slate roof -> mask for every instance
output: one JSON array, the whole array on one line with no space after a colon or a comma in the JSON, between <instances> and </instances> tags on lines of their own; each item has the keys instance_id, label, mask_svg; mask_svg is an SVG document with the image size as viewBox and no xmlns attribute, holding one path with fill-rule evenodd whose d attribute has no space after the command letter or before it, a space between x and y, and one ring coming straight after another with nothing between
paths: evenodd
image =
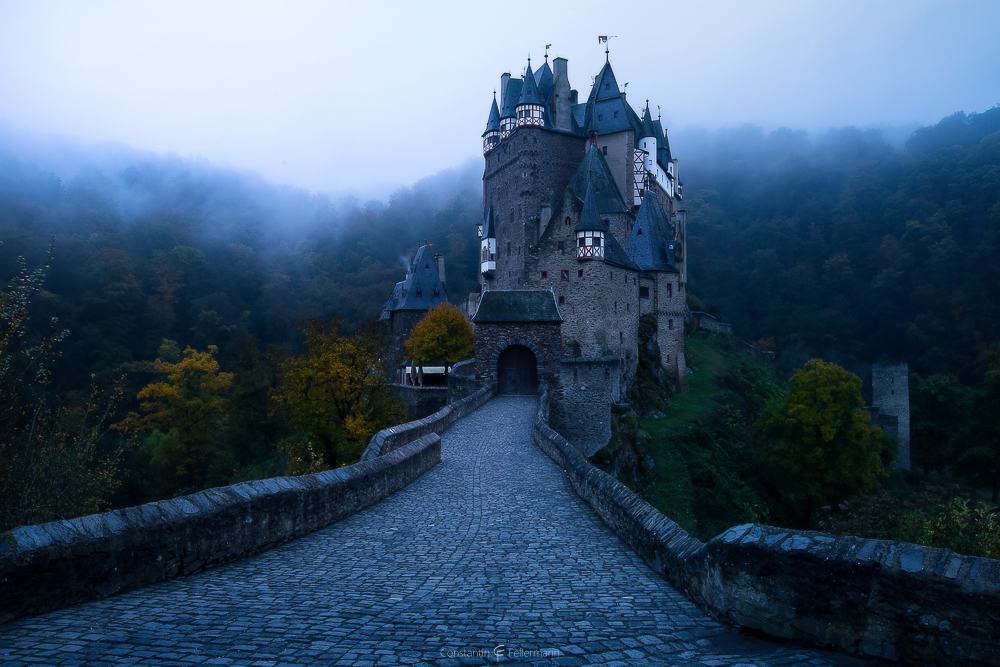
<instances>
[{"instance_id":1,"label":"slate roof","mask_svg":"<svg viewBox=\"0 0 1000 667\"><path fill-rule=\"evenodd\" d=\"M550 99L553 86L553 74L547 62L545 62L542 67L535 71L535 78L542 101L548 103Z\"/></svg>"},{"instance_id":2,"label":"slate roof","mask_svg":"<svg viewBox=\"0 0 1000 667\"><path fill-rule=\"evenodd\" d=\"M642 138L651 137L657 139L658 143L662 138L662 133L657 133L652 121L648 104L648 100L642 116L639 129L636 135L637 140Z\"/></svg>"},{"instance_id":3,"label":"slate roof","mask_svg":"<svg viewBox=\"0 0 1000 667\"><path fill-rule=\"evenodd\" d=\"M474 323L503 322L563 322L557 306L553 292L546 290L490 290L483 293L477 311L472 320Z\"/></svg>"},{"instance_id":4,"label":"slate roof","mask_svg":"<svg viewBox=\"0 0 1000 667\"><path fill-rule=\"evenodd\" d=\"M527 104L544 104L543 100L539 97L538 86L534 76L529 65L526 69L523 79L523 83L519 99L516 105Z\"/></svg>"},{"instance_id":5,"label":"slate roof","mask_svg":"<svg viewBox=\"0 0 1000 667\"><path fill-rule=\"evenodd\" d=\"M668 245L673 240L668 221L659 204L657 197L651 193L644 196L631 234L626 247L627 254L642 271L651 271L678 272L671 261L673 253Z\"/></svg>"},{"instance_id":6,"label":"slate roof","mask_svg":"<svg viewBox=\"0 0 1000 667\"><path fill-rule=\"evenodd\" d=\"M596 147L592 146L585 155L568 185L576 193L585 193L590 183L594 185L597 209L599 213L628 212L629 208L625 205L618 187L602 154Z\"/></svg>"},{"instance_id":7,"label":"slate roof","mask_svg":"<svg viewBox=\"0 0 1000 667\"><path fill-rule=\"evenodd\" d=\"M521 95L522 79L511 78L507 84L506 90L503 95L503 105L500 110L501 114L501 118L516 117L515 108Z\"/></svg>"},{"instance_id":8,"label":"slate roof","mask_svg":"<svg viewBox=\"0 0 1000 667\"><path fill-rule=\"evenodd\" d=\"M483 136L492 131L500 131L500 116L495 94L493 101L486 129L482 136Z\"/></svg>"},{"instance_id":9,"label":"slate roof","mask_svg":"<svg viewBox=\"0 0 1000 667\"><path fill-rule=\"evenodd\" d=\"M383 308L383 312L390 312L400 310L428 310L447 300L447 295L438 275L434 261L433 254L429 245L419 247L405 279L396 285L390 298Z\"/></svg>"},{"instance_id":10,"label":"slate roof","mask_svg":"<svg viewBox=\"0 0 1000 667\"><path fill-rule=\"evenodd\" d=\"M589 182L585 195L582 213L575 231L601 231L606 233L610 233L610 231L605 223L600 217L597 207L593 182Z\"/></svg>"}]
</instances>

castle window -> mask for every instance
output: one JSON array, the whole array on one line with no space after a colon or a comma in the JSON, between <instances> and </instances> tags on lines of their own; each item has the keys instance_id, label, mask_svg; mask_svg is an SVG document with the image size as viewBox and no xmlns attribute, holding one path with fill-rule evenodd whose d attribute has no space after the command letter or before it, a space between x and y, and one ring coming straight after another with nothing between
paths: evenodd
<instances>
[{"instance_id":1,"label":"castle window","mask_svg":"<svg viewBox=\"0 0 1000 667\"><path fill-rule=\"evenodd\" d=\"M668 297L672 297L672 283L668 283L667 286L667 295Z\"/></svg>"},{"instance_id":2,"label":"castle window","mask_svg":"<svg viewBox=\"0 0 1000 667\"><path fill-rule=\"evenodd\" d=\"M600 114L599 113L598 118L599 121L602 120L602 114Z\"/></svg>"},{"instance_id":3,"label":"castle window","mask_svg":"<svg viewBox=\"0 0 1000 667\"><path fill-rule=\"evenodd\" d=\"M602 148L602 152L606 157L608 148L607 146L603 146Z\"/></svg>"},{"instance_id":4,"label":"castle window","mask_svg":"<svg viewBox=\"0 0 1000 667\"><path fill-rule=\"evenodd\" d=\"M566 225L570 225L571 223L571 219L568 215L566 218L565 216L564 224Z\"/></svg>"},{"instance_id":5,"label":"castle window","mask_svg":"<svg viewBox=\"0 0 1000 667\"><path fill-rule=\"evenodd\" d=\"M547 278L547 271L541 271L541 278L543 279Z\"/></svg>"},{"instance_id":6,"label":"castle window","mask_svg":"<svg viewBox=\"0 0 1000 667\"><path fill-rule=\"evenodd\" d=\"M609 277L610 281L613 281L613 272L609 272Z\"/></svg>"},{"instance_id":7,"label":"castle window","mask_svg":"<svg viewBox=\"0 0 1000 667\"><path fill-rule=\"evenodd\" d=\"M563 251L564 249L564 241L559 241L558 244L558 249L559 251Z\"/></svg>"},{"instance_id":8,"label":"castle window","mask_svg":"<svg viewBox=\"0 0 1000 667\"><path fill-rule=\"evenodd\" d=\"M608 83L605 84L605 89L608 90L610 89L610 84Z\"/></svg>"},{"instance_id":9,"label":"castle window","mask_svg":"<svg viewBox=\"0 0 1000 667\"><path fill-rule=\"evenodd\" d=\"M533 143L535 144L539 143L537 141L537 137L533 137Z\"/></svg>"},{"instance_id":10,"label":"castle window","mask_svg":"<svg viewBox=\"0 0 1000 667\"><path fill-rule=\"evenodd\" d=\"M614 113L614 117L616 118L618 117L618 113L620 112L616 111Z\"/></svg>"},{"instance_id":11,"label":"castle window","mask_svg":"<svg viewBox=\"0 0 1000 667\"><path fill-rule=\"evenodd\" d=\"M569 281L569 274L568 270L562 270L561 273L561 281Z\"/></svg>"},{"instance_id":12,"label":"castle window","mask_svg":"<svg viewBox=\"0 0 1000 667\"><path fill-rule=\"evenodd\" d=\"M623 343L623 332L620 331L619 333L620 337L620 343Z\"/></svg>"},{"instance_id":13,"label":"castle window","mask_svg":"<svg viewBox=\"0 0 1000 667\"><path fill-rule=\"evenodd\" d=\"M558 304L561 305L565 305L565 297L563 296L559 296L558 299Z\"/></svg>"},{"instance_id":14,"label":"castle window","mask_svg":"<svg viewBox=\"0 0 1000 667\"><path fill-rule=\"evenodd\" d=\"M581 269L579 270L578 271L578 278L582 278L583 276L583 270Z\"/></svg>"},{"instance_id":15,"label":"castle window","mask_svg":"<svg viewBox=\"0 0 1000 667\"><path fill-rule=\"evenodd\" d=\"M639 288L640 298L649 298L649 288L644 286Z\"/></svg>"},{"instance_id":16,"label":"castle window","mask_svg":"<svg viewBox=\"0 0 1000 667\"><path fill-rule=\"evenodd\" d=\"M668 321L668 329L673 329L673 321L674 320L670 319Z\"/></svg>"}]
</instances>

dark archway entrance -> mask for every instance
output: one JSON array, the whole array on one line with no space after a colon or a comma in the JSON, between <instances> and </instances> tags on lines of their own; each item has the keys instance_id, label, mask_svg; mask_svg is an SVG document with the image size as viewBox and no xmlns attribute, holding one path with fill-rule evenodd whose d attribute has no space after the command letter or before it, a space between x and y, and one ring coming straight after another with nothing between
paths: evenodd
<instances>
[{"instance_id":1,"label":"dark archway entrance","mask_svg":"<svg viewBox=\"0 0 1000 667\"><path fill-rule=\"evenodd\" d=\"M537 367L537 360L533 352L527 347L520 345L511 345L501 352L497 360L498 374L498 393L526 395L536 394L538 390Z\"/></svg>"}]
</instances>

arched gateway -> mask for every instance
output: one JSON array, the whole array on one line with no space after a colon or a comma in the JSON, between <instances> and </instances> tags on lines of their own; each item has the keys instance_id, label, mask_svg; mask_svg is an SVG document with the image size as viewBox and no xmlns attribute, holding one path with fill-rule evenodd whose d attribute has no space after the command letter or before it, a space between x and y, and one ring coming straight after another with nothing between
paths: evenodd
<instances>
[{"instance_id":1,"label":"arched gateway","mask_svg":"<svg viewBox=\"0 0 1000 667\"><path fill-rule=\"evenodd\" d=\"M528 347L521 345L510 345L501 352L497 360L498 385L497 390L499 394L531 395L538 393L538 364L534 353Z\"/></svg>"}]
</instances>

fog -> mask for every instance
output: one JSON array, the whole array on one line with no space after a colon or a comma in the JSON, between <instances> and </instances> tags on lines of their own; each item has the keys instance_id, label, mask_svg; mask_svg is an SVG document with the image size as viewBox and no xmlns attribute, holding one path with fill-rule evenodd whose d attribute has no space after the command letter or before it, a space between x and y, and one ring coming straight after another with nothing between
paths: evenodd
<instances>
[{"instance_id":1,"label":"fog","mask_svg":"<svg viewBox=\"0 0 1000 667\"><path fill-rule=\"evenodd\" d=\"M585 96L606 55L596 36L609 34L610 60L634 107L649 101L659 108L679 150L685 133L757 125L767 134L782 126L818 134L831 127L882 128L889 143L901 144L910 128L930 124L956 111L985 111L1000 102L998 83L1000 4L988 1L824 2L657 2L625 15L612 14L607 3L574 2L571 11L540 4L523 20L502 17L492 5L403 3L91 2L87 3L6 1L0 5L0 130L19 136L62 136L101 146L109 157L129 147L256 172L266 179L317 192L385 200L395 189L478 156L492 92L504 70L519 76L529 55L537 68L545 54L568 57L571 83Z\"/></svg>"}]
</instances>

